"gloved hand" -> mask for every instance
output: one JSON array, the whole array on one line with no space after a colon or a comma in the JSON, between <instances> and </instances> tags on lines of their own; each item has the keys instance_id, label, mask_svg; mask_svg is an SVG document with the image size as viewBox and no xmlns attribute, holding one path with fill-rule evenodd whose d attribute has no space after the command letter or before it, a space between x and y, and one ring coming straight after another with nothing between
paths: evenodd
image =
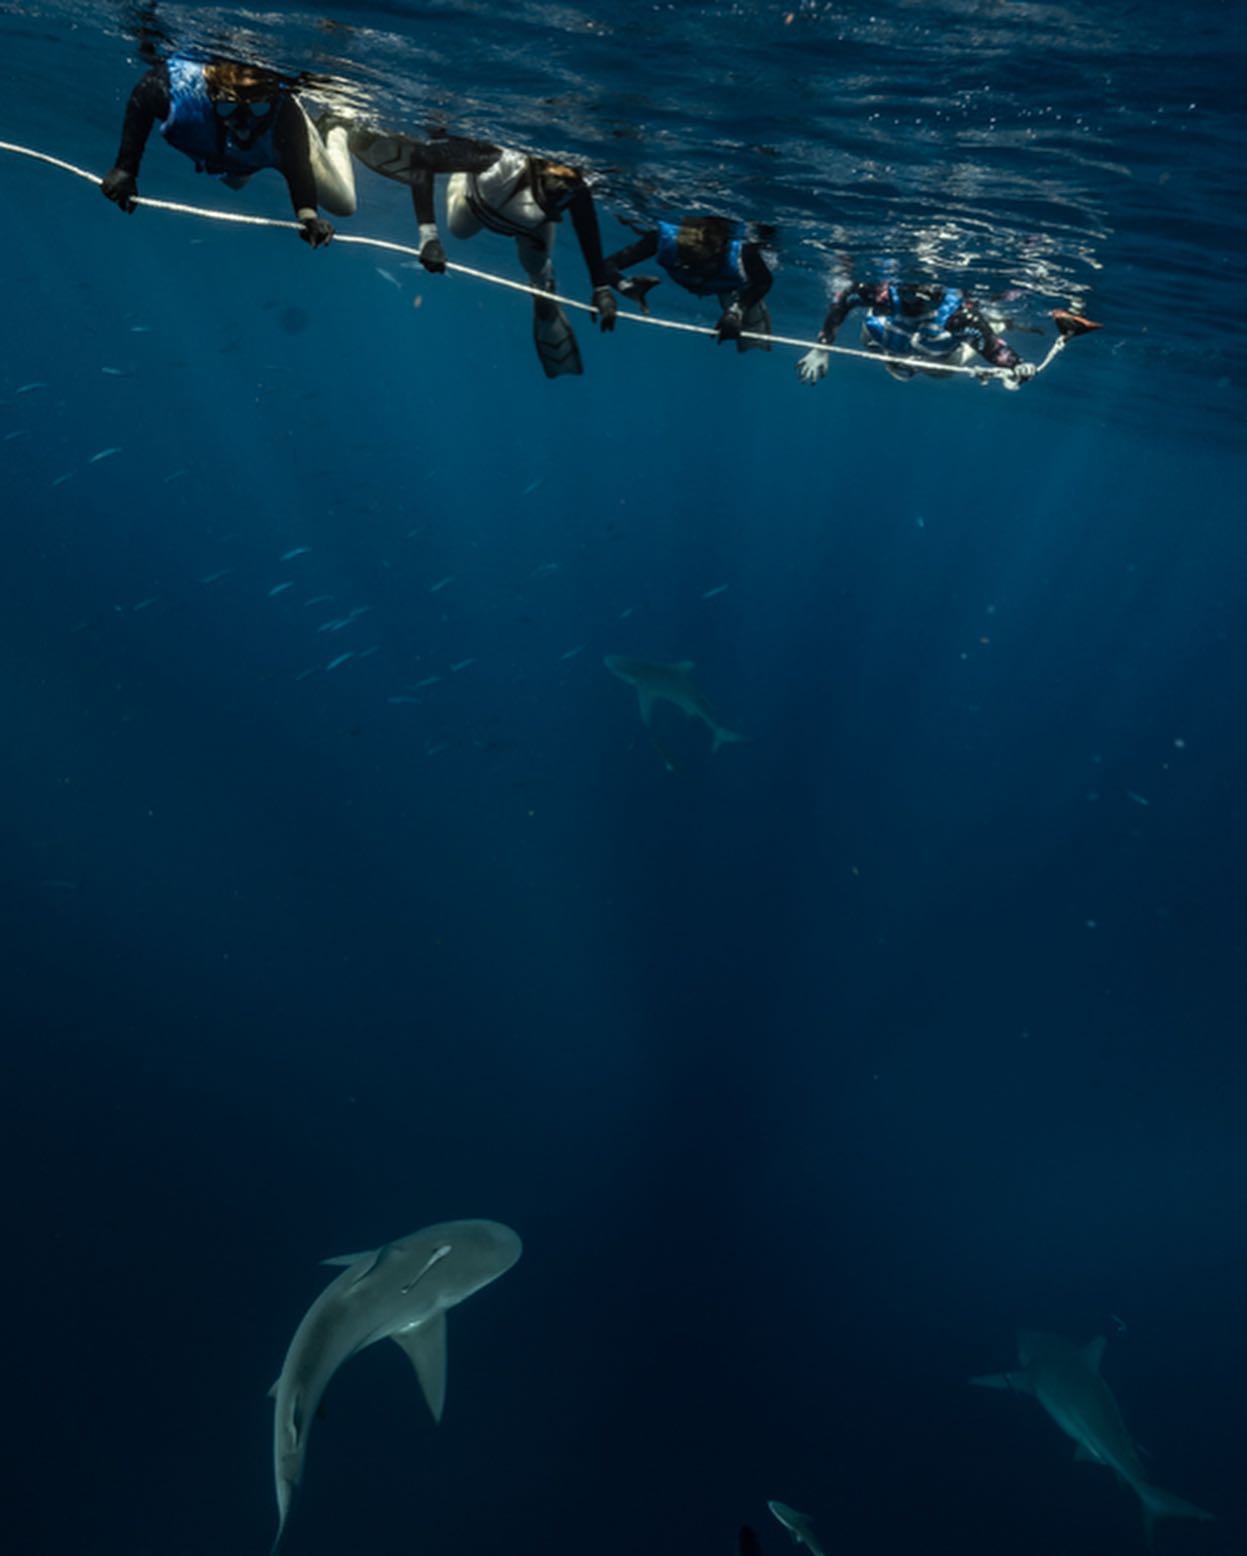
<instances>
[{"instance_id":1,"label":"gloved hand","mask_svg":"<svg viewBox=\"0 0 1247 1556\"><path fill-rule=\"evenodd\" d=\"M1001 381L1006 390L1014 391L1020 388L1022 384L1035 376L1037 369L1035 364L1027 361L1018 361Z\"/></svg>"},{"instance_id":2,"label":"gloved hand","mask_svg":"<svg viewBox=\"0 0 1247 1556\"><path fill-rule=\"evenodd\" d=\"M318 216L301 217L300 238L314 248L318 248L329 243L334 234L334 227L330 222Z\"/></svg>"},{"instance_id":3,"label":"gloved hand","mask_svg":"<svg viewBox=\"0 0 1247 1556\"><path fill-rule=\"evenodd\" d=\"M648 275L639 275L628 277L621 277L613 283L620 294L638 305L642 314L648 316L650 312L647 299L648 292L662 282L660 277Z\"/></svg>"},{"instance_id":4,"label":"gloved hand","mask_svg":"<svg viewBox=\"0 0 1247 1556\"><path fill-rule=\"evenodd\" d=\"M426 241L422 246L419 253L419 262L427 272L438 274L445 274L447 267L447 257L440 238L435 237Z\"/></svg>"},{"instance_id":5,"label":"gloved hand","mask_svg":"<svg viewBox=\"0 0 1247 1556\"><path fill-rule=\"evenodd\" d=\"M725 309L716 326L716 332L719 343L739 340L743 326L743 311L739 303L734 302Z\"/></svg>"},{"instance_id":6,"label":"gloved hand","mask_svg":"<svg viewBox=\"0 0 1247 1556\"><path fill-rule=\"evenodd\" d=\"M605 284L594 289L592 295L592 306L595 311L592 316L599 325L603 333L612 332L616 324L617 306L611 288Z\"/></svg>"},{"instance_id":7,"label":"gloved hand","mask_svg":"<svg viewBox=\"0 0 1247 1556\"><path fill-rule=\"evenodd\" d=\"M135 208L135 199L137 195L137 182L135 176L124 169L114 166L103 178L99 187L104 196L126 213L132 213Z\"/></svg>"},{"instance_id":8,"label":"gloved hand","mask_svg":"<svg viewBox=\"0 0 1247 1556\"><path fill-rule=\"evenodd\" d=\"M827 373L831 355L823 348L817 347L812 349L797 362L797 372L802 382L812 385L821 380Z\"/></svg>"}]
</instances>

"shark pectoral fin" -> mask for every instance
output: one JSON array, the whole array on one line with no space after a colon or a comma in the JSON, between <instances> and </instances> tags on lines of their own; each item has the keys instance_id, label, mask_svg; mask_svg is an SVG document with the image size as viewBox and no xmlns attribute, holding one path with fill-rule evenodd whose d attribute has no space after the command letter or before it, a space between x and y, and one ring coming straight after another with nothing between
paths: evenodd
<instances>
[{"instance_id":1,"label":"shark pectoral fin","mask_svg":"<svg viewBox=\"0 0 1247 1556\"><path fill-rule=\"evenodd\" d=\"M1084 1347L1081 1353L1084 1361L1095 1372L1099 1374L1106 1345L1106 1338L1102 1336L1096 1338Z\"/></svg>"},{"instance_id":2,"label":"shark pectoral fin","mask_svg":"<svg viewBox=\"0 0 1247 1556\"><path fill-rule=\"evenodd\" d=\"M712 753L718 751L722 745L734 743L744 743L748 741L749 737L716 725L714 730L712 748Z\"/></svg>"},{"instance_id":3,"label":"shark pectoral fin","mask_svg":"<svg viewBox=\"0 0 1247 1556\"><path fill-rule=\"evenodd\" d=\"M375 1262L379 1250L371 1250L362 1252L326 1258L320 1261L323 1266L336 1267L348 1267L364 1260L371 1260Z\"/></svg>"},{"instance_id":4,"label":"shark pectoral fin","mask_svg":"<svg viewBox=\"0 0 1247 1556\"><path fill-rule=\"evenodd\" d=\"M446 1387L446 1320L444 1312L439 1312L431 1318L412 1328L394 1333L391 1337L412 1362L426 1400L435 1420L440 1422L443 1413Z\"/></svg>"},{"instance_id":5,"label":"shark pectoral fin","mask_svg":"<svg viewBox=\"0 0 1247 1556\"><path fill-rule=\"evenodd\" d=\"M969 1381L970 1385L999 1390L1016 1390L1022 1392L1028 1392L1024 1373L1005 1373L972 1377Z\"/></svg>"},{"instance_id":6,"label":"shark pectoral fin","mask_svg":"<svg viewBox=\"0 0 1247 1556\"><path fill-rule=\"evenodd\" d=\"M280 1384L280 1376L270 1388L267 1393L267 1397L276 1400L278 1396Z\"/></svg>"}]
</instances>

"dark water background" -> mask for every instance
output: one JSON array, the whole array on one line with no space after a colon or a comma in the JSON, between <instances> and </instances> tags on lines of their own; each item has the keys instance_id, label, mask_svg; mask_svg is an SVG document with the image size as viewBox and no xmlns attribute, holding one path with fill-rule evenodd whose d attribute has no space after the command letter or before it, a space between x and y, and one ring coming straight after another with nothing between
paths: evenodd
<instances>
[{"instance_id":1,"label":"dark water background","mask_svg":"<svg viewBox=\"0 0 1247 1556\"><path fill-rule=\"evenodd\" d=\"M288 1552L731 1552L738 1521L758 1524L769 1556L787 1548L764 1503L777 1496L813 1514L830 1552L1139 1552L1138 1507L1028 1403L963 1386L1011 1362L1016 1324L1112 1336L1106 1368L1161 1484L1218 1512L1216 1526L1164 1525L1161 1553L1243 1550L1246 901L1241 110L1242 24L1232 6L1104 6L450 6L261 12L163 8L163 30L325 72L391 123L421 115L607 166L603 218L706 204L778 222L777 328L814 329L832 253L896 254L907 273L1026 288L1033 314L1073 300L1109 325L1017 396L964 383L902 385L850 361L807 390L784 351L745 357L652 330L580 331L587 376L547 385L532 357L524 299L395 267L391 285L366 253L141 211L128 220L63 173L2 157L0 855L7 1213L5 1529L19 1552L109 1556L266 1551L273 1524L268 1386L329 1256L458 1215L505 1219L527 1245L517 1269L451 1315L448 1414L435 1430L404 1361L380 1346L342 1371L315 1432ZM6 4L1 136L103 170L139 60L131 11ZM710 757L704 730L658 710L668 774L603 653L691 659L723 719L753 738ZM154 139L143 173L146 193L284 215L275 179L229 198ZM356 230L410 240L403 191L362 177ZM510 246L485 235L451 256L512 275ZM559 250L567 290L585 290L569 230Z\"/></svg>"}]
</instances>

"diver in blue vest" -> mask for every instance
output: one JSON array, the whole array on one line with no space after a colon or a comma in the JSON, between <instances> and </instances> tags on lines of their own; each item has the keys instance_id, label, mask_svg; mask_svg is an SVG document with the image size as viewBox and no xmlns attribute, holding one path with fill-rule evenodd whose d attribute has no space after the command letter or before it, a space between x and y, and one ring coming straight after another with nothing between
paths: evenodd
<instances>
[{"instance_id":1,"label":"diver in blue vest","mask_svg":"<svg viewBox=\"0 0 1247 1556\"><path fill-rule=\"evenodd\" d=\"M982 311L959 290L932 284L901 284L891 279L874 282L851 281L836 291L817 338L821 345L832 345L838 330L853 309L865 309L861 342L866 349L901 357L930 359L935 377L940 363L967 365L977 356L991 366L1009 370L1001 382L1007 389L1017 389L1037 371L1005 342ZM826 374L831 356L817 346L800 359L796 368L803 383L815 384ZM887 371L897 380L910 380L925 369L887 362Z\"/></svg>"},{"instance_id":2,"label":"diver in blue vest","mask_svg":"<svg viewBox=\"0 0 1247 1556\"><path fill-rule=\"evenodd\" d=\"M148 71L130 94L116 163L100 183L101 191L123 211L133 212L140 164L152 126L159 121L164 139L195 162L197 170L222 178L229 187L239 189L260 169L274 168L284 176L300 229L300 238L317 248L331 240L334 227L319 215L319 205L338 215L352 215L356 209L354 178L345 128L335 127L321 134L299 103L288 80L265 68L217 58L199 60L177 53Z\"/></svg>"},{"instance_id":3,"label":"diver in blue vest","mask_svg":"<svg viewBox=\"0 0 1247 1556\"><path fill-rule=\"evenodd\" d=\"M753 348L770 350L769 343L741 338L746 334L770 335L771 321L763 300L771 288L773 277L759 243L749 238L746 224L714 216L696 216L677 222L663 221L632 244L607 257L606 263L617 291L637 302L644 313L648 313L647 293L661 278L650 276L622 277L621 271L653 258L675 282L695 296L717 296L722 312L715 329L719 344L734 339L738 352Z\"/></svg>"}]
</instances>

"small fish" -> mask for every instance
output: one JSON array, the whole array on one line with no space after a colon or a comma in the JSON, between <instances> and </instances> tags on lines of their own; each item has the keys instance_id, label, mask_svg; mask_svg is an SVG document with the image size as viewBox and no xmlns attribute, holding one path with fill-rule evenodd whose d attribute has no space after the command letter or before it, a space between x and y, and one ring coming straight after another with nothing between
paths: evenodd
<instances>
[{"instance_id":1,"label":"small fish","mask_svg":"<svg viewBox=\"0 0 1247 1556\"><path fill-rule=\"evenodd\" d=\"M476 658L470 657L451 664L449 668L453 674L463 670L477 662Z\"/></svg>"},{"instance_id":2,"label":"small fish","mask_svg":"<svg viewBox=\"0 0 1247 1556\"><path fill-rule=\"evenodd\" d=\"M331 602L334 598L332 595L322 594L313 597L304 602L305 608L322 603Z\"/></svg>"},{"instance_id":3,"label":"small fish","mask_svg":"<svg viewBox=\"0 0 1247 1556\"><path fill-rule=\"evenodd\" d=\"M1137 792L1129 789L1125 791L1128 798L1135 803L1146 808L1150 805L1150 800Z\"/></svg>"},{"instance_id":4,"label":"small fish","mask_svg":"<svg viewBox=\"0 0 1247 1556\"><path fill-rule=\"evenodd\" d=\"M230 573L233 569L225 568L201 577L198 580L201 585L210 585L222 579Z\"/></svg>"},{"instance_id":5,"label":"small fish","mask_svg":"<svg viewBox=\"0 0 1247 1556\"><path fill-rule=\"evenodd\" d=\"M158 595L145 598L134 604L131 608L134 613L146 609L155 603L159 599Z\"/></svg>"},{"instance_id":6,"label":"small fish","mask_svg":"<svg viewBox=\"0 0 1247 1556\"><path fill-rule=\"evenodd\" d=\"M121 377L128 376L125 371L119 368L108 366L102 366L100 370L102 374L109 376Z\"/></svg>"},{"instance_id":7,"label":"small fish","mask_svg":"<svg viewBox=\"0 0 1247 1556\"><path fill-rule=\"evenodd\" d=\"M279 595L293 587L293 581L288 580L279 583L269 589L268 594L269 598Z\"/></svg>"},{"instance_id":8,"label":"small fish","mask_svg":"<svg viewBox=\"0 0 1247 1556\"><path fill-rule=\"evenodd\" d=\"M708 600L718 596L727 591L730 586L726 583L713 587L705 591L701 596L703 600Z\"/></svg>"},{"instance_id":9,"label":"small fish","mask_svg":"<svg viewBox=\"0 0 1247 1556\"><path fill-rule=\"evenodd\" d=\"M546 562L535 567L529 576L535 579L549 576L560 570L560 564L553 562Z\"/></svg>"},{"instance_id":10,"label":"small fish","mask_svg":"<svg viewBox=\"0 0 1247 1556\"><path fill-rule=\"evenodd\" d=\"M448 575L435 582L428 590L429 594L439 592L445 588L454 581L455 575Z\"/></svg>"},{"instance_id":11,"label":"small fish","mask_svg":"<svg viewBox=\"0 0 1247 1556\"><path fill-rule=\"evenodd\" d=\"M143 334L151 332L151 327L143 324L138 324L130 326L130 333Z\"/></svg>"},{"instance_id":12,"label":"small fish","mask_svg":"<svg viewBox=\"0 0 1247 1556\"><path fill-rule=\"evenodd\" d=\"M5 434L3 441L8 442L30 435L28 429L18 429Z\"/></svg>"},{"instance_id":13,"label":"small fish","mask_svg":"<svg viewBox=\"0 0 1247 1556\"><path fill-rule=\"evenodd\" d=\"M123 451L120 447L114 446L99 450L88 459L88 464L94 464L116 455Z\"/></svg>"},{"instance_id":14,"label":"small fish","mask_svg":"<svg viewBox=\"0 0 1247 1556\"><path fill-rule=\"evenodd\" d=\"M583 652L585 645L580 644L560 654L560 661L567 661L576 657Z\"/></svg>"},{"instance_id":15,"label":"small fish","mask_svg":"<svg viewBox=\"0 0 1247 1556\"><path fill-rule=\"evenodd\" d=\"M296 682L300 682L308 678L316 672L316 667L310 667L298 673L294 678Z\"/></svg>"},{"instance_id":16,"label":"small fish","mask_svg":"<svg viewBox=\"0 0 1247 1556\"><path fill-rule=\"evenodd\" d=\"M391 696L387 698L387 703L394 705L399 705L410 704L419 705L422 700L413 696L400 694Z\"/></svg>"},{"instance_id":17,"label":"small fish","mask_svg":"<svg viewBox=\"0 0 1247 1556\"><path fill-rule=\"evenodd\" d=\"M39 390L49 388L48 382L43 381L34 381L20 386L15 391L16 394L24 394Z\"/></svg>"},{"instance_id":18,"label":"small fish","mask_svg":"<svg viewBox=\"0 0 1247 1556\"><path fill-rule=\"evenodd\" d=\"M416 683L416 688L421 689L439 683L443 678L439 675L433 674L425 677Z\"/></svg>"},{"instance_id":19,"label":"small fish","mask_svg":"<svg viewBox=\"0 0 1247 1556\"><path fill-rule=\"evenodd\" d=\"M162 484L169 484L187 474L186 468L179 468L164 477Z\"/></svg>"},{"instance_id":20,"label":"small fish","mask_svg":"<svg viewBox=\"0 0 1247 1556\"><path fill-rule=\"evenodd\" d=\"M307 554L310 548L305 546L297 546L283 553L280 559L283 562L288 562L302 555Z\"/></svg>"},{"instance_id":21,"label":"small fish","mask_svg":"<svg viewBox=\"0 0 1247 1556\"><path fill-rule=\"evenodd\" d=\"M374 644L360 651L357 656L362 659L372 656L380 652L380 644Z\"/></svg>"},{"instance_id":22,"label":"small fish","mask_svg":"<svg viewBox=\"0 0 1247 1556\"><path fill-rule=\"evenodd\" d=\"M377 274L384 280L396 288L401 290L401 283L392 273L385 269L380 267L375 267Z\"/></svg>"},{"instance_id":23,"label":"small fish","mask_svg":"<svg viewBox=\"0 0 1247 1556\"><path fill-rule=\"evenodd\" d=\"M326 667L327 671L332 671L339 667L350 659L355 657L354 651L347 651L340 654L330 661Z\"/></svg>"},{"instance_id":24,"label":"small fish","mask_svg":"<svg viewBox=\"0 0 1247 1556\"><path fill-rule=\"evenodd\" d=\"M634 614L634 607L628 607L619 613L618 620L627 620Z\"/></svg>"},{"instance_id":25,"label":"small fish","mask_svg":"<svg viewBox=\"0 0 1247 1556\"><path fill-rule=\"evenodd\" d=\"M448 748L449 742L441 741L432 744L426 747L425 755L430 757L439 754Z\"/></svg>"},{"instance_id":26,"label":"small fish","mask_svg":"<svg viewBox=\"0 0 1247 1556\"><path fill-rule=\"evenodd\" d=\"M543 478L536 478L527 485L523 490L522 495L526 496L531 495L537 491L543 483Z\"/></svg>"},{"instance_id":27,"label":"small fish","mask_svg":"<svg viewBox=\"0 0 1247 1556\"><path fill-rule=\"evenodd\" d=\"M323 632L331 630L337 630L347 624L347 618L333 618L320 624L317 629L318 632Z\"/></svg>"},{"instance_id":28,"label":"small fish","mask_svg":"<svg viewBox=\"0 0 1247 1556\"><path fill-rule=\"evenodd\" d=\"M57 487L72 479L72 472L68 472L57 477L50 483L52 487Z\"/></svg>"}]
</instances>

